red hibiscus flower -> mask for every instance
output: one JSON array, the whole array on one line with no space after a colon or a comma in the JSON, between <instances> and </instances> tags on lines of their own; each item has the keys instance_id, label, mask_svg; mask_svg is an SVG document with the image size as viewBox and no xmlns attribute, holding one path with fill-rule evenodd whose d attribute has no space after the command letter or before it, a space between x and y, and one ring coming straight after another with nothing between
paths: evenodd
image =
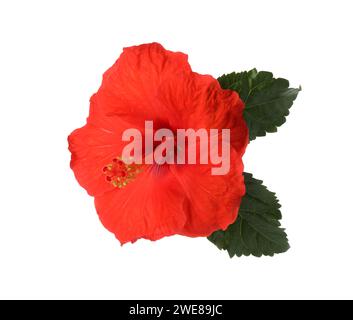
<instances>
[{"instance_id":1,"label":"red hibiscus flower","mask_svg":"<svg viewBox=\"0 0 353 320\"><path fill-rule=\"evenodd\" d=\"M105 72L101 86L90 102L90 113L85 126L72 132L69 138L69 149L72 153L71 166L79 183L91 195L95 197L95 206L103 225L117 237L121 243L133 242L140 238L156 240L169 235L178 234L193 237L210 235L214 231L225 228L235 221L245 189L242 173L243 169L242 156L248 143L248 130L242 116L244 104L234 91L221 89L217 80L208 75L202 75L192 72L185 54L165 50L160 44L153 43L126 48L113 66ZM153 121L154 129L167 128L174 132L178 128L230 129L230 171L224 175L211 175L212 164L128 164L122 157L122 151L127 142L122 141L122 135L125 129L134 128L139 129L142 135L146 134L144 124L147 119Z\"/></svg>"}]
</instances>

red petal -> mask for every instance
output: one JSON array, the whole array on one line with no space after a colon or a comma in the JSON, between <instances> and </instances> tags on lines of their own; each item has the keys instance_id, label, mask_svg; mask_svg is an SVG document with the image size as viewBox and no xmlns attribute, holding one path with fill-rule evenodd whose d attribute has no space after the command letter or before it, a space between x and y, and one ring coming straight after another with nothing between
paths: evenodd
<instances>
[{"instance_id":1,"label":"red petal","mask_svg":"<svg viewBox=\"0 0 353 320\"><path fill-rule=\"evenodd\" d=\"M211 171L212 165L193 165L173 166L172 170L183 189L188 199L184 207L187 217L187 221L183 230L180 234L192 237L199 236L208 236L213 232L220 229L226 229L228 225L234 222L237 216L241 200L245 192L245 187L243 177L243 165L240 157L233 148L231 152L231 163L230 172L226 175L211 175Z\"/></svg>"},{"instance_id":2,"label":"red petal","mask_svg":"<svg viewBox=\"0 0 353 320\"><path fill-rule=\"evenodd\" d=\"M103 168L115 158L122 155L122 150L126 143L122 141L122 132L126 129L132 127L131 124L123 121L117 117L90 116L86 125L72 132L68 138L69 146L72 155L70 165L74 173L76 178L82 187L86 189L89 194L95 196L111 190L115 187L106 181L103 172ZM143 130L141 127L137 129Z\"/></svg>"},{"instance_id":3,"label":"red petal","mask_svg":"<svg viewBox=\"0 0 353 320\"><path fill-rule=\"evenodd\" d=\"M113 114L121 116L132 115L137 116L136 121L142 118L144 120L158 120L163 114L163 107L156 98L156 96L159 86L169 78L174 76L181 72L191 71L186 54L165 50L159 43L152 43L126 48L113 66L104 74L102 84L97 94L98 107L106 114Z\"/></svg>"},{"instance_id":4,"label":"red petal","mask_svg":"<svg viewBox=\"0 0 353 320\"><path fill-rule=\"evenodd\" d=\"M243 115L244 104L237 93L231 90L223 90L216 79L208 75L202 75L195 73L180 73L162 84L158 93L158 98L162 105L167 106L174 115L169 121L171 127L178 128L191 128L196 129L201 128L212 129L223 129L227 128L231 129L231 141L232 145L241 156L243 154L248 143L248 130Z\"/></svg>"},{"instance_id":5,"label":"red petal","mask_svg":"<svg viewBox=\"0 0 353 320\"><path fill-rule=\"evenodd\" d=\"M108 230L115 234L116 238L123 244L127 242L133 242L140 238L155 240L178 233L184 226L186 219L183 209L183 204L185 200L185 195L176 179L169 171L168 167L163 167L160 172L154 166L150 166L138 176L136 180L129 183L126 187L109 192L95 198L96 209L103 224Z\"/></svg>"}]
</instances>

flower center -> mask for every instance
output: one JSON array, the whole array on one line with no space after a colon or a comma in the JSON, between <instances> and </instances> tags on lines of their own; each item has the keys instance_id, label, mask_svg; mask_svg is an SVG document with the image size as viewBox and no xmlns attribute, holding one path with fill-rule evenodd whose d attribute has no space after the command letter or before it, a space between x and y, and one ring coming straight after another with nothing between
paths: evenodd
<instances>
[{"instance_id":1,"label":"flower center","mask_svg":"<svg viewBox=\"0 0 353 320\"><path fill-rule=\"evenodd\" d=\"M128 164L123 161L120 156L112 160L112 162L103 167L102 171L105 176L105 180L110 183L115 187L122 188L124 187L136 178L136 177L141 171L140 165L134 163Z\"/></svg>"}]
</instances>

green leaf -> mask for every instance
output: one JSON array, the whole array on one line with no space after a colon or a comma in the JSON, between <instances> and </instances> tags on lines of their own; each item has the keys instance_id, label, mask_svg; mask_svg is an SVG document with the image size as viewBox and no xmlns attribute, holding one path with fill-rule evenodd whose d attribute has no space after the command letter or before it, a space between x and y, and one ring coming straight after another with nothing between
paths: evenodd
<instances>
[{"instance_id":1,"label":"green leaf","mask_svg":"<svg viewBox=\"0 0 353 320\"><path fill-rule=\"evenodd\" d=\"M228 227L225 231L221 230L215 232L207 238L216 245L219 249L227 250L231 258L235 255L239 257L243 255L247 256L252 255L259 257L263 255L268 256L272 256L277 253L281 253L288 250L289 246L286 234L283 228L281 228L279 220L282 218L280 210L280 205L274 193L269 191L262 183L262 181L255 179L250 173L244 173L244 177L246 188L246 193L242 200L238 216L235 222Z\"/></svg>"},{"instance_id":2,"label":"green leaf","mask_svg":"<svg viewBox=\"0 0 353 320\"><path fill-rule=\"evenodd\" d=\"M273 78L273 73L262 71L258 72L255 68L251 70L238 73L233 72L222 76L217 79L223 89L231 89L238 93L245 104L244 117L249 129L250 140L254 140L257 136L265 136L267 132L276 132L278 127L286 121L285 117L289 115L289 110L297 96L301 88L289 88L289 83L286 79L280 78Z\"/></svg>"}]
</instances>

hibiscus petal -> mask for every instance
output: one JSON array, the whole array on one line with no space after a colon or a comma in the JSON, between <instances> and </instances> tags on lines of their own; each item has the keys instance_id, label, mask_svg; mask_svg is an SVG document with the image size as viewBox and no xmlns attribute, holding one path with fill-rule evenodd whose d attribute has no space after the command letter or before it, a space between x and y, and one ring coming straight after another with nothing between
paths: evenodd
<instances>
[{"instance_id":1,"label":"hibiscus petal","mask_svg":"<svg viewBox=\"0 0 353 320\"><path fill-rule=\"evenodd\" d=\"M95 198L96 209L103 224L108 230L115 234L116 238L123 244L127 242L133 242L140 238L152 240L157 240L163 237L179 233L182 229L186 221L185 214L183 210L185 199L185 195L176 178L170 172L168 167L163 167L160 172L156 166L149 166L136 180L129 183L126 187L109 192Z\"/></svg>"},{"instance_id":2,"label":"hibiscus petal","mask_svg":"<svg viewBox=\"0 0 353 320\"><path fill-rule=\"evenodd\" d=\"M156 95L159 87L166 79L185 71L192 72L187 60L187 55L177 52L173 52L166 50L158 43L152 43L126 48L113 66L104 74L101 86L97 93L97 97L98 107L106 114L113 114L121 116L133 115L137 117L135 122L140 119L149 120L155 120L159 119L163 116L167 118L164 112L163 106L159 104Z\"/></svg>"},{"instance_id":3,"label":"hibiscus petal","mask_svg":"<svg viewBox=\"0 0 353 320\"><path fill-rule=\"evenodd\" d=\"M125 129L131 128L131 124L122 120L117 117L107 117L90 115L86 125L72 132L68 138L69 146L71 153L71 161L70 165L74 173L76 178L82 187L86 189L89 194L93 196L98 195L111 190L114 188L112 184L106 181L103 168L110 163L115 158L122 155L122 150L126 143L122 141L122 134Z\"/></svg>"},{"instance_id":4,"label":"hibiscus petal","mask_svg":"<svg viewBox=\"0 0 353 320\"><path fill-rule=\"evenodd\" d=\"M243 154L248 143L248 130L243 115L244 104L237 93L231 90L225 90L221 88L217 80L208 75L202 75L195 73L188 73L184 72L171 77L161 85L157 96L160 103L169 109L169 114L173 114L169 121L171 127L178 128L192 128L197 129L201 128L212 129L223 129L227 128L231 129L231 143L240 156Z\"/></svg>"},{"instance_id":5,"label":"hibiscus petal","mask_svg":"<svg viewBox=\"0 0 353 320\"><path fill-rule=\"evenodd\" d=\"M242 173L243 171L243 164L239 155L232 148L230 160L230 170L228 174L224 175L211 175L212 165L193 165L189 164L181 166L172 166L171 170L178 180L184 191L188 199L184 205L184 209L187 216L187 221L182 232L178 234L192 237L201 236L208 236L213 232L220 229L226 229L228 225L234 222L237 216L242 197L245 193L245 187Z\"/></svg>"}]
</instances>

